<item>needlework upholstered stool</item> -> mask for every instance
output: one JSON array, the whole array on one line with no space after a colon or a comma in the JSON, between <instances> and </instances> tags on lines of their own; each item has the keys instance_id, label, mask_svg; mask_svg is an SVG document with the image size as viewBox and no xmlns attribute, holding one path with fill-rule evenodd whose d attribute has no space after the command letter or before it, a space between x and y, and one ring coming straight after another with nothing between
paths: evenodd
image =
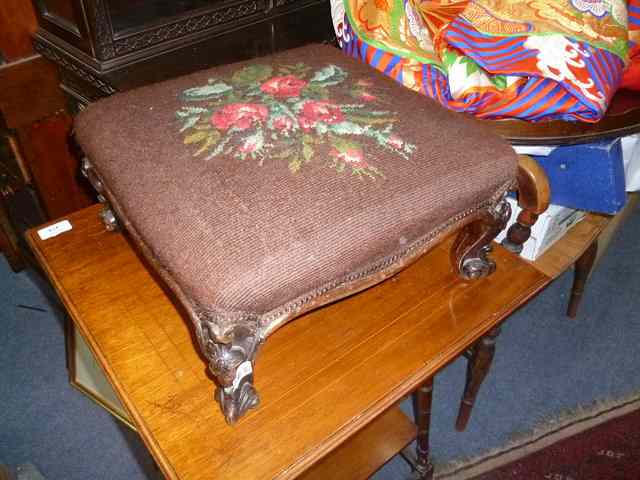
<instances>
[{"instance_id":1,"label":"needlework upholstered stool","mask_svg":"<svg viewBox=\"0 0 640 480\"><path fill-rule=\"evenodd\" d=\"M518 159L509 145L479 123L450 112L328 46L314 45L247 62L223 66L114 96L92 105L76 119L76 137L88 158L83 169L107 205L102 216L108 228L123 227L184 306L193 325L202 352L219 384L216 396L229 423L258 403L252 372L258 346L279 327L302 313L365 289L393 275L454 231L461 230L452 252L453 267L462 277L473 278L489 274L494 266L487 256L489 242L503 227L509 212L503 197L515 184Z\"/></svg>"}]
</instances>

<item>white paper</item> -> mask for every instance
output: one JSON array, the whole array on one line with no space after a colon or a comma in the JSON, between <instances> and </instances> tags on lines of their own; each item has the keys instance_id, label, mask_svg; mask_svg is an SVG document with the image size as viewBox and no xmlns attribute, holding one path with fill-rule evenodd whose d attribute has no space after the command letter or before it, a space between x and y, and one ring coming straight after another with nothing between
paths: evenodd
<instances>
[{"instance_id":1,"label":"white paper","mask_svg":"<svg viewBox=\"0 0 640 480\"><path fill-rule=\"evenodd\" d=\"M67 220L61 221L39 230L37 232L41 240L46 240L54 237L68 231L72 230L72 224Z\"/></svg>"},{"instance_id":2,"label":"white paper","mask_svg":"<svg viewBox=\"0 0 640 480\"><path fill-rule=\"evenodd\" d=\"M622 138L623 163L624 161L625 179L626 191L631 192L640 190L640 133Z\"/></svg>"},{"instance_id":3,"label":"white paper","mask_svg":"<svg viewBox=\"0 0 640 480\"><path fill-rule=\"evenodd\" d=\"M523 155L530 155L547 156L551 154L558 146L526 146L522 145L520 146L512 146L516 153Z\"/></svg>"}]
</instances>

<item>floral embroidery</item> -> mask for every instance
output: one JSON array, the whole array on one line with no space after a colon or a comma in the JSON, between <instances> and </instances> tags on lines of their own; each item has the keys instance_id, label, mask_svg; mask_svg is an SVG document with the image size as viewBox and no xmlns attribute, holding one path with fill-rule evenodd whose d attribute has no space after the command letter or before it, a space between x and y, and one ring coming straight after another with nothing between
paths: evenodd
<instances>
[{"instance_id":1,"label":"floral embroidery","mask_svg":"<svg viewBox=\"0 0 640 480\"><path fill-rule=\"evenodd\" d=\"M186 89L181 97L187 103L175 113L182 124L184 143L195 147L194 156L207 154L206 159L212 159L223 154L244 160L251 157L261 165L268 159L285 160L291 173L297 173L307 162L324 161L339 173L346 171L361 178L375 178L384 175L381 170L367 162L364 145L358 140L364 137L371 139L381 147L403 158L407 158L417 148L392 132L397 119L394 113L373 109L372 104L380 99L370 79L362 79L353 83L345 82L348 73L336 65L328 65L316 71L301 63L294 65L283 65L276 68L266 65L250 65L236 72L229 79L210 79L207 85ZM331 94L336 91L353 98L353 103L341 104L332 99ZM317 155L318 150L326 146L328 155Z\"/></svg>"}]
</instances>

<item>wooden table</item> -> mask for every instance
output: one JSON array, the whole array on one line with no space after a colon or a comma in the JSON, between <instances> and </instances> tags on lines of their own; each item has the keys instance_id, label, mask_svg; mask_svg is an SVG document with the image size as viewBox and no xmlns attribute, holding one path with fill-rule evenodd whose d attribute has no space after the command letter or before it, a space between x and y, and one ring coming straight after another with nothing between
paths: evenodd
<instances>
[{"instance_id":1,"label":"wooden table","mask_svg":"<svg viewBox=\"0 0 640 480\"><path fill-rule=\"evenodd\" d=\"M499 246L493 255L498 265L496 273L481 281L463 282L454 275L449 264L448 240L398 275L366 291L300 317L271 336L258 355L255 380L263 402L233 426L228 426L213 399L214 384L206 373L206 363L199 355L190 328L166 290L155 280L122 234L106 232L98 217L97 205L66 217L74 229L44 241L32 230L27 235L30 245L122 401L165 476L172 479L212 479L293 478L304 473L309 478L365 478L415 437L415 428L397 408L399 402L545 286L550 278Z\"/></svg>"}]
</instances>

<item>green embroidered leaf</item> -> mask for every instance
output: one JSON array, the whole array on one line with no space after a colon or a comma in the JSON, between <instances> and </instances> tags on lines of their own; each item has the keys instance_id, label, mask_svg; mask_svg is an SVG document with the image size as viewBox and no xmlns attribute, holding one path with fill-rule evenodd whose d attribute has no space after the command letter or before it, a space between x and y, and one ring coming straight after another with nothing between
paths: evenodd
<instances>
[{"instance_id":1,"label":"green embroidered leaf","mask_svg":"<svg viewBox=\"0 0 640 480\"><path fill-rule=\"evenodd\" d=\"M182 127L179 132L182 132L194 126L200 119L200 115L198 115L191 117L187 118Z\"/></svg>"},{"instance_id":2,"label":"green embroidered leaf","mask_svg":"<svg viewBox=\"0 0 640 480\"><path fill-rule=\"evenodd\" d=\"M183 94L186 100L195 101L210 100L225 94L231 91L233 87L223 82L219 82L217 83L211 84L204 86L191 88L184 91Z\"/></svg>"},{"instance_id":3,"label":"green embroidered leaf","mask_svg":"<svg viewBox=\"0 0 640 480\"><path fill-rule=\"evenodd\" d=\"M303 145L302 154L305 161L305 162L309 162L312 158L314 154L314 150L312 146L308 143L304 143Z\"/></svg>"},{"instance_id":4,"label":"green embroidered leaf","mask_svg":"<svg viewBox=\"0 0 640 480\"><path fill-rule=\"evenodd\" d=\"M204 113L209 111L205 108L197 107L183 107L175 113L178 118L184 118L189 117L193 115L200 114Z\"/></svg>"},{"instance_id":5,"label":"green embroidered leaf","mask_svg":"<svg viewBox=\"0 0 640 480\"><path fill-rule=\"evenodd\" d=\"M260 82L269 78L272 74L272 67L268 65L258 64L249 65L238 71L233 75L231 80L234 84L243 85L247 85Z\"/></svg>"},{"instance_id":6,"label":"green embroidered leaf","mask_svg":"<svg viewBox=\"0 0 640 480\"><path fill-rule=\"evenodd\" d=\"M293 173L297 173L300 169L302 165L302 162L298 156L292 156L289 161L289 170Z\"/></svg>"},{"instance_id":7,"label":"green embroidered leaf","mask_svg":"<svg viewBox=\"0 0 640 480\"><path fill-rule=\"evenodd\" d=\"M287 158L291 156L293 152L293 149L289 148L285 149L271 155L272 158L282 159Z\"/></svg>"},{"instance_id":8,"label":"green embroidered leaf","mask_svg":"<svg viewBox=\"0 0 640 480\"><path fill-rule=\"evenodd\" d=\"M363 114L359 115L352 115L354 114L347 115L347 119L353 122L358 122L366 124L385 124L394 123L398 121L398 119L390 117L366 116L363 111Z\"/></svg>"},{"instance_id":9,"label":"green embroidered leaf","mask_svg":"<svg viewBox=\"0 0 640 480\"><path fill-rule=\"evenodd\" d=\"M184 144L190 144L197 143L203 140L209 136L209 133L205 131L200 130L186 136L184 139Z\"/></svg>"},{"instance_id":10,"label":"green embroidered leaf","mask_svg":"<svg viewBox=\"0 0 640 480\"><path fill-rule=\"evenodd\" d=\"M200 148L192 155L197 156L201 154L206 151L217 143L221 137L220 132L216 130L212 130L208 135L205 141L201 144Z\"/></svg>"},{"instance_id":11,"label":"green embroidered leaf","mask_svg":"<svg viewBox=\"0 0 640 480\"><path fill-rule=\"evenodd\" d=\"M329 139L331 140L332 146L336 148L340 152L345 152L352 149L360 149L361 147L359 143L355 142L342 138L331 135Z\"/></svg>"},{"instance_id":12,"label":"green embroidered leaf","mask_svg":"<svg viewBox=\"0 0 640 480\"><path fill-rule=\"evenodd\" d=\"M213 128L209 122L205 123L196 124L193 128L196 130L205 130L207 131L212 129Z\"/></svg>"},{"instance_id":13,"label":"green embroidered leaf","mask_svg":"<svg viewBox=\"0 0 640 480\"><path fill-rule=\"evenodd\" d=\"M303 63L298 63L294 65L280 65L277 72L281 75L292 75L296 76L300 78L304 77L311 67L308 66Z\"/></svg>"},{"instance_id":14,"label":"green embroidered leaf","mask_svg":"<svg viewBox=\"0 0 640 480\"><path fill-rule=\"evenodd\" d=\"M353 122L343 121L343 122L335 124L329 126L330 131L338 135L364 135L366 126L365 128Z\"/></svg>"},{"instance_id":15,"label":"green embroidered leaf","mask_svg":"<svg viewBox=\"0 0 640 480\"><path fill-rule=\"evenodd\" d=\"M329 93L327 88L323 85L310 83L302 90L301 95L306 98L315 99L321 99L323 100L329 98Z\"/></svg>"},{"instance_id":16,"label":"green embroidered leaf","mask_svg":"<svg viewBox=\"0 0 640 480\"><path fill-rule=\"evenodd\" d=\"M345 80L347 76L347 73L339 67L335 65L328 65L320 70L316 71L313 76L310 80L310 82L319 84L325 86L335 85Z\"/></svg>"}]
</instances>

